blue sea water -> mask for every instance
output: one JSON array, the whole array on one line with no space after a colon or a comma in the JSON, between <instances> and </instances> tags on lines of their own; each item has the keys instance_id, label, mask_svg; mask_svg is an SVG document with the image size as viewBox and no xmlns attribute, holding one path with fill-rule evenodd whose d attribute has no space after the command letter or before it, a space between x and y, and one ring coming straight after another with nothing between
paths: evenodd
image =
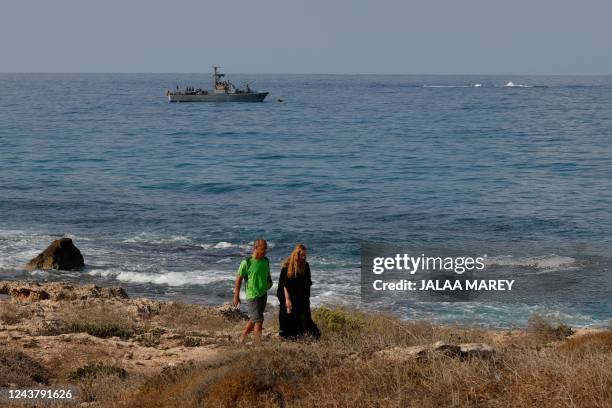
<instances>
[{"instance_id":1,"label":"blue sea water","mask_svg":"<svg viewBox=\"0 0 612 408\"><path fill-rule=\"evenodd\" d=\"M236 267L256 236L268 238L274 277L278 276L278 265L297 241L307 244L314 278L313 303L359 305L359 244L363 241L479 248L493 266L507 268L514 274L542 274L551 283L573 281L572 288L555 302L540 303L536 294L520 305L497 303L384 302L376 307L391 309L404 317L508 327L523 324L533 312L548 314L575 325L605 325L611 318L610 294L612 251L612 77L288 75L232 75L230 79L272 92L262 104L169 104L163 92L179 84L208 87L209 75L155 74L0 74L0 279L64 280L124 285L131 295L212 303L229 301ZM82 272L26 272L22 266L55 238L66 235L72 237L85 256L87 267ZM511 80L517 87L504 87Z\"/></svg>"}]
</instances>

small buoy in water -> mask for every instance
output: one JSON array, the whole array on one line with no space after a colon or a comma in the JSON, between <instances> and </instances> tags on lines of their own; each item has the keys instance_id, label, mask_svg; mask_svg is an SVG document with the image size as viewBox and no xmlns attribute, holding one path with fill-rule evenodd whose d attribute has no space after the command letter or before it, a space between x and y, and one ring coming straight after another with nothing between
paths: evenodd
<instances>
[{"instance_id":1,"label":"small buoy in water","mask_svg":"<svg viewBox=\"0 0 612 408\"><path fill-rule=\"evenodd\" d=\"M277 102L282 102L285 100L281 97L278 97L277 100Z\"/></svg>"}]
</instances>

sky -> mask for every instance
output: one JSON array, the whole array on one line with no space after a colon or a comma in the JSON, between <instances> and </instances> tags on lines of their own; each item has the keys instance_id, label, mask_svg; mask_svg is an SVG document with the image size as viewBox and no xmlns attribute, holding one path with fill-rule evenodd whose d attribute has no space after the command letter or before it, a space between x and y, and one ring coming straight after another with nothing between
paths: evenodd
<instances>
[{"instance_id":1,"label":"sky","mask_svg":"<svg viewBox=\"0 0 612 408\"><path fill-rule=\"evenodd\" d=\"M221 65L229 73L432 74L612 74L612 1L608 0L313 0L97 0L0 0L0 72L75 72L188 73L209 72L212 65Z\"/></svg>"}]
</instances>

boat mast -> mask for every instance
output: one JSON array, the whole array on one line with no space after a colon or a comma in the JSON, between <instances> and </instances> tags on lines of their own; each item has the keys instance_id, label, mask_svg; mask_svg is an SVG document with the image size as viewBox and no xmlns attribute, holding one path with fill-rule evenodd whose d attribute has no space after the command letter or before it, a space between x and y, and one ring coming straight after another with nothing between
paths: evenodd
<instances>
[{"instance_id":1,"label":"boat mast","mask_svg":"<svg viewBox=\"0 0 612 408\"><path fill-rule=\"evenodd\" d=\"M213 74L213 88L215 91L218 90L225 90L225 85L220 79L226 75L219 72L219 66L213 66L214 71Z\"/></svg>"}]
</instances>

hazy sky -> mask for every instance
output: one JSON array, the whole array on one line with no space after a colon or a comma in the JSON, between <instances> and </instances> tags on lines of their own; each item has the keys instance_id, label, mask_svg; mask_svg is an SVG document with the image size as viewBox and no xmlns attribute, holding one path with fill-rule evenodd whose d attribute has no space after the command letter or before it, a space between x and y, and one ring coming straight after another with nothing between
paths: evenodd
<instances>
[{"instance_id":1,"label":"hazy sky","mask_svg":"<svg viewBox=\"0 0 612 408\"><path fill-rule=\"evenodd\" d=\"M612 74L612 0L606 0L305 0L97 0L0 0L0 72L208 72L213 64L220 64L229 72L262 73L390 73L561 74Z\"/></svg>"}]
</instances>

